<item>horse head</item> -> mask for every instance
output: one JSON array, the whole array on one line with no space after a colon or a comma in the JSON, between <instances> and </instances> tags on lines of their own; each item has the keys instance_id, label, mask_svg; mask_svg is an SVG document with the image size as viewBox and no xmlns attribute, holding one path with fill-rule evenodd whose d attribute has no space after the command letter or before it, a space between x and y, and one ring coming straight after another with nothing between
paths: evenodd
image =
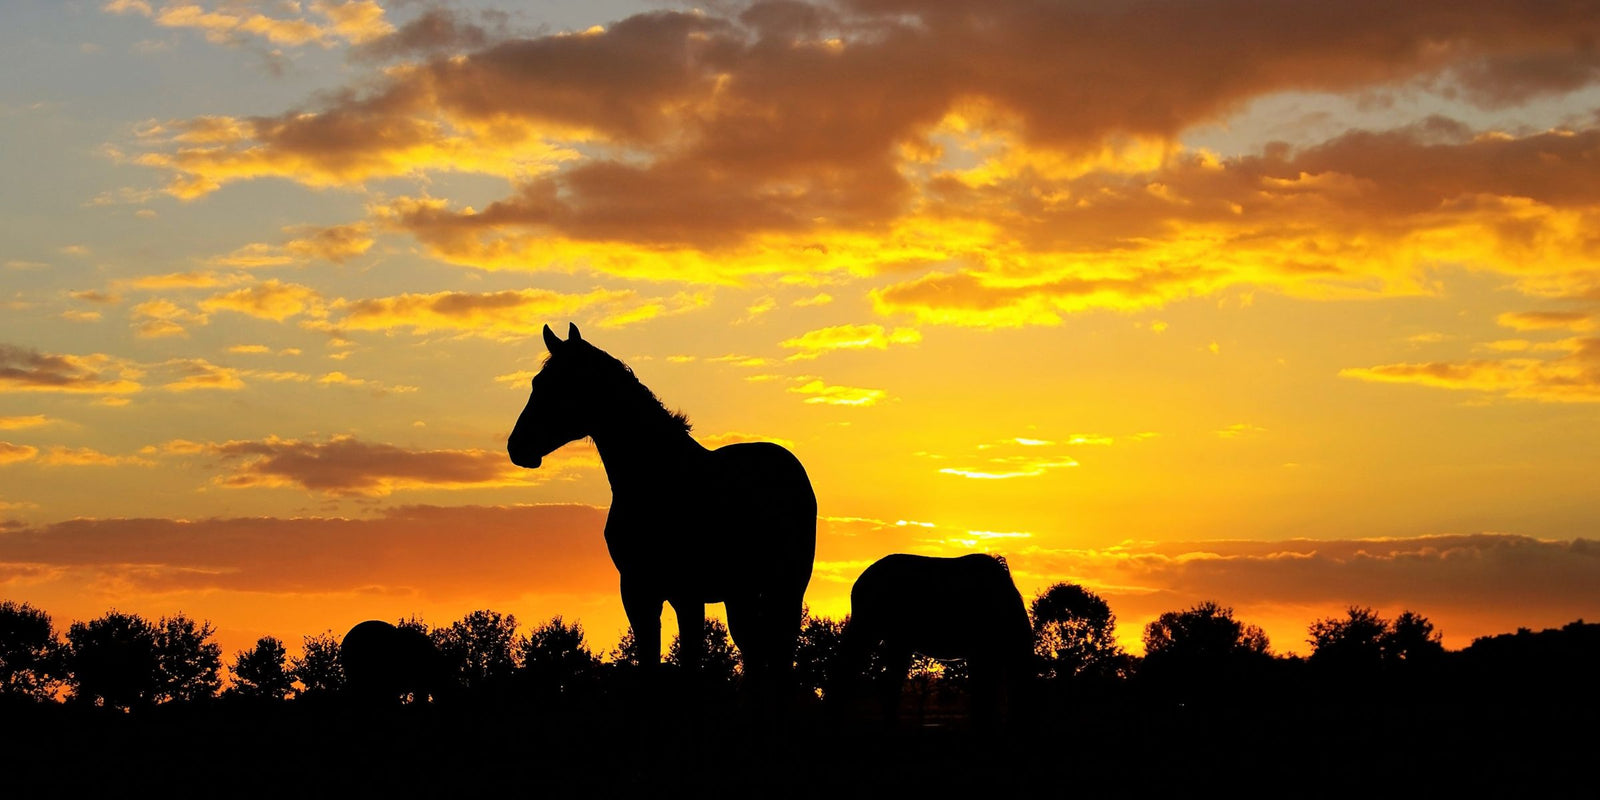
<instances>
[{"instance_id":1,"label":"horse head","mask_svg":"<svg viewBox=\"0 0 1600 800\"><path fill-rule=\"evenodd\" d=\"M546 324L542 334L550 356L533 380L529 399L508 438L507 450L512 463L525 468L539 468L544 457L565 444L591 435L594 402L592 381L585 367L584 350L593 350L593 346L583 341L576 324L569 324L569 338L561 341Z\"/></svg>"}]
</instances>

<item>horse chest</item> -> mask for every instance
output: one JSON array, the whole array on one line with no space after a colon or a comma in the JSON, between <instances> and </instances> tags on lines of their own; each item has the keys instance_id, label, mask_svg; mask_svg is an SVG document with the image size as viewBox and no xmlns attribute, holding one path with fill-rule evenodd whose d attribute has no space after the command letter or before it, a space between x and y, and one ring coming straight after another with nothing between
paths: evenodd
<instances>
[{"instance_id":1,"label":"horse chest","mask_svg":"<svg viewBox=\"0 0 1600 800\"><path fill-rule=\"evenodd\" d=\"M727 570L739 561L742 548L727 517L715 509L699 507L671 497L614 498L606 523L605 538L614 563L623 572L651 572L688 578Z\"/></svg>"}]
</instances>

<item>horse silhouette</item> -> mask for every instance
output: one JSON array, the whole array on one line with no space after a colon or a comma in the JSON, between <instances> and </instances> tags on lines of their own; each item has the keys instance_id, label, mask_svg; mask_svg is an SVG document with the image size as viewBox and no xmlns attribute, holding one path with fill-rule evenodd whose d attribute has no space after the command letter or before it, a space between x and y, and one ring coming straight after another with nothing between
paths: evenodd
<instances>
[{"instance_id":1,"label":"horse silhouette","mask_svg":"<svg viewBox=\"0 0 1600 800\"><path fill-rule=\"evenodd\" d=\"M339 655L349 692L359 702L376 705L393 704L409 693L416 703L441 696L449 682L443 659L427 633L412 627L398 627L382 620L367 620L355 625L341 641Z\"/></svg>"},{"instance_id":2,"label":"horse silhouette","mask_svg":"<svg viewBox=\"0 0 1600 800\"><path fill-rule=\"evenodd\" d=\"M872 651L881 652L885 671L880 688L885 716L893 722L898 713L901 687L916 652L940 660L966 659L972 679L974 715L987 716L997 710L1003 698L1013 700L1032 653L1032 631L1025 605L1003 558L982 553L948 558L892 553L869 566L851 588L851 610L841 646L843 662L841 696L848 700L853 694L853 682L861 674Z\"/></svg>"},{"instance_id":3,"label":"horse silhouette","mask_svg":"<svg viewBox=\"0 0 1600 800\"><path fill-rule=\"evenodd\" d=\"M593 439L612 489L612 502L605 527L606 544L620 577L621 598L639 651L652 673L659 662L662 603L671 603L679 621L682 664L697 671L704 646L705 604L725 602L730 634L741 652L748 686L773 691L772 681L792 677L794 653L815 552L817 502L805 469L787 449L770 442L745 442L709 450L689 436L690 426L683 414L670 412L625 364L583 340L575 324L563 342L545 325L542 336L550 355L532 382L530 397L506 443L511 462L526 468L538 468L545 456L565 444L587 436Z\"/></svg>"}]
</instances>

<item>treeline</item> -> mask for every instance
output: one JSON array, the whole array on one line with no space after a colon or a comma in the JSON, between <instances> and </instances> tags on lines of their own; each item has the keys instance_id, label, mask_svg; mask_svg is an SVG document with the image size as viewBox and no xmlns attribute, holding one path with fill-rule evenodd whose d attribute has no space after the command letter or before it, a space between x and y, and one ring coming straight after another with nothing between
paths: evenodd
<instances>
[{"instance_id":1,"label":"treeline","mask_svg":"<svg viewBox=\"0 0 1600 800\"><path fill-rule=\"evenodd\" d=\"M1413 691L1419 686L1472 685L1479 700L1491 686L1571 686L1600 667L1600 625L1576 621L1560 629L1479 638L1462 651L1447 651L1430 620L1409 610L1387 620L1369 608L1352 607L1342 616L1316 620L1307 627L1308 657L1275 655L1262 629L1235 618L1232 609L1210 602L1163 614L1143 630L1144 656L1129 655L1115 641L1115 616L1103 600L1078 584L1058 583L1034 598L1029 609L1034 639L1029 681L1058 702L1131 693L1160 702L1201 704L1222 697L1233 703L1256 699L1371 697ZM58 632L49 614L26 603L0 602L0 696L11 701L57 702L125 709L212 701L250 703L313 702L340 698L347 688L335 632L305 637L295 656L280 639L268 635L225 661L211 623L176 614L153 621L117 610ZM437 628L417 618L397 620L397 626L418 630L433 643L447 679L435 699L486 698L573 702L605 695L635 684L641 657L630 633L603 655L591 650L581 625L555 617L522 634L514 616L484 609ZM843 674L840 655L847 621L806 614L796 651L796 679L803 691L818 699L843 682L872 676ZM697 683L709 691L732 691L741 672L738 651L720 620L709 619ZM905 689L920 700L959 698L969 689L965 664L917 658ZM669 674L680 666L680 642L673 638L666 661Z\"/></svg>"}]
</instances>

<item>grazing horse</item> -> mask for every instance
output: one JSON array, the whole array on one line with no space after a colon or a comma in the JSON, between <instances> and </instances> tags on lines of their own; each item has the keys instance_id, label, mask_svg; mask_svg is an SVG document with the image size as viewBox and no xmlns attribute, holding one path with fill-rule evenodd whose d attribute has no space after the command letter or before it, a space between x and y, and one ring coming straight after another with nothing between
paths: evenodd
<instances>
[{"instance_id":1,"label":"grazing horse","mask_svg":"<svg viewBox=\"0 0 1600 800\"><path fill-rule=\"evenodd\" d=\"M856 580L851 592L851 610L842 645L846 682L858 675L870 651L880 647L886 672L882 688L885 715L892 721L897 714L901 687L915 653L942 660L966 659L972 677L974 712L981 715L996 709L1002 697L1013 698L1032 653L1032 630L1025 606L1003 558L983 553L947 558L894 553L875 562Z\"/></svg>"},{"instance_id":2,"label":"grazing horse","mask_svg":"<svg viewBox=\"0 0 1600 800\"><path fill-rule=\"evenodd\" d=\"M593 439L612 488L612 502L605 527L607 548L619 573L622 602L640 652L652 669L659 661L662 603L671 603L679 621L683 664L697 669L704 646L705 604L725 602L730 633L741 652L750 689L791 675L804 593L811 576L815 547L817 504L808 476L799 461L781 445L764 442L737 443L710 450L693 440L686 417L669 411L625 364L583 340L575 324L563 342L545 325L542 336L550 355L532 382L531 395L506 443L511 462L525 468L539 468L542 458L567 443L586 437Z\"/></svg>"},{"instance_id":3,"label":"grazing horse","mask_svg":"<svg viewBox=\"0 0 1600 800\"><path fill-rule=\"evenodd\" d=\"M431 694L436 698L445 690L448 680L443 659L427 634L413 627L398 627L382 620L367 620L354 626L341 641L339 656L349 690L358 701L373 705L391 704L409 694L415 702L425 702Z\"/></svg>"}]
</instances>

